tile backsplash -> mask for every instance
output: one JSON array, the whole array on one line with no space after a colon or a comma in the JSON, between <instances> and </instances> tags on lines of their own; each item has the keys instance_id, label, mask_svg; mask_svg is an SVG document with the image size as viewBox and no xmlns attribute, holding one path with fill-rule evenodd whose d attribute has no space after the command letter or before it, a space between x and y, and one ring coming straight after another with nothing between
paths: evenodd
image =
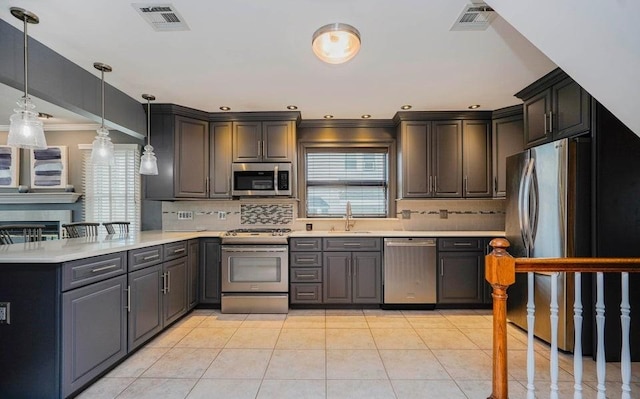
<instances>
[{"instance_id":1,"label":"tile backsplash","mask_svg":"<svg viewBox=\"0 0 640 399\"><path fill-rule=\"evenodd\" d=\"M236 228L262 227L289 228L296 230L304 230L307 223L312 223L314 231L332 230L344 230L344 220L339 218L330 218L298 219L298 201L291 199L259 199L261 200L219 201L179 201L162 203L162 222L163 230L206 230L223 231ZM396 200L397 212L396 218L380 219L355 219L353 230L404 230L408 231L423 230L435 231L452 230L504 230L505 216L505 201L501 199L431 199L427 200ZM178 212L185 212L193 214L193 219L178 220Z\"/></svg>"}]
</instances>

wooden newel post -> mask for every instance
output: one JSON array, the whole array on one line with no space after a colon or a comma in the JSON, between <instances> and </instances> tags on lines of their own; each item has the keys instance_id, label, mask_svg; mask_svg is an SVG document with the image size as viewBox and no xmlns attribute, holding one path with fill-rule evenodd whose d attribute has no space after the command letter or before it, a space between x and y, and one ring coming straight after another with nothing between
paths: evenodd
<instances>
[{"instance_id":1,"label":"wooden newel post","mask_svg":"<svg viewBox=\"0 0 640 399\"><path fill-rule=\"evenodd\" d=\"M515 283L515 260L506 250L510 245L507 239L501 238L495 238L489 243L494 250L485 257L485 278L493 288L492 296L493 300L493 360L492 393L489 399L508 399L507 348L507 329L506 310L507 290L509 286Z\"/></svg>"}]
</instances>

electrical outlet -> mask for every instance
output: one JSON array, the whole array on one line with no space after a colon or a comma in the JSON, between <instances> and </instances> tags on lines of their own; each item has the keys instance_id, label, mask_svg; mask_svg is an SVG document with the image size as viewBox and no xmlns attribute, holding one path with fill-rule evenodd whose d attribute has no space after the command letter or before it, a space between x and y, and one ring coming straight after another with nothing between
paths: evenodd
<instances>
[{"instance_id":1,"label":"electrical outlet","mask_svg":"<svg viewBox=\"0 0 640 399\"><path fill-rule=\"evenodd\" d=\"M10 303L8 302L0 302L0 324L10 324Z\"/></svg>"},{"instance_id":2,"label":"electrical outlet","mask_svg":"<svg viewBox=\"0 0 640 399\"><path fill-rule=\"evenodd\" d=\"M226 220L226 212L224 211L218 211L218 219L221 220Z\"/></svg>"},{"instance_id":3,"label":"electrical outlet","mask_svg":"<svg viewBox=\"0 0 640 399\"><path fill-rule=\"evenodd\" d=\"M177 212L178 220L193 220L193 211L179 211Z\"/></svg>"},{"instance_id":4,"label":"electrical outlet","mask_svg":"<svg viewBox=\"0 0 640 399\"><path fill-rule=\"evenodd\" d=\"M448 217L448 210L444 209L439 211L440 213L440 218L443 219L447 219Z\"/></svg>"}]
</instances>

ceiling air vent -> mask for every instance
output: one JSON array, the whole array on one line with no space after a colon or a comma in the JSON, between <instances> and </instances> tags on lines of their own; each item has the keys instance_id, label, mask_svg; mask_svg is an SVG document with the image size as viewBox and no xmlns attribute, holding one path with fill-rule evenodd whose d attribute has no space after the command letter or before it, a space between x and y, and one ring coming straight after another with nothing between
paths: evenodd
<instances>
[{"instance_id":1,"label":"ceiling air vent","mask_svg":"<svg viewBox=\"0 0 640 399\"><path fill-rule=\"evenodd\" d=\"M156 31L185 31L190 30L183 18L172 4L131 3L133 6L143 18Z\"/></svg>"},{"instance_id":2,"label":"ceiling air vent","mask_svg":"<svg viewBox=\"0 0 640 399\"><path fill-rule=\"evenodd\" d=\"M473 3L465 6L461 13L453 25L450 30L455 31L479 31L486 30L497 14L495 12L491 7L483 3Z\"/></svg>"}]
</instances>

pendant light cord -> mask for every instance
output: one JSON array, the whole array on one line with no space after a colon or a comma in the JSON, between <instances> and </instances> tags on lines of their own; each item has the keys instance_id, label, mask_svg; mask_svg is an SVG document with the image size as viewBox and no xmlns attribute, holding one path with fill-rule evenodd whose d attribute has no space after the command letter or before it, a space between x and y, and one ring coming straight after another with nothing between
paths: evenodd
<instances>
[{"instance_id":1,"label":"pendant light cord","mask_svg":"<svg viewBox=\"0 0 640 399\"><path fill-rule=\"evenodd\" d=\"M28 30L28 19L26 15L23 15L24 29L24 94L24 98L28 98Z\"/></svg>"},{"instance_id":2,"label":"pendant light cord","mask_svg":"<svg viewBox=\"0 0 640 399\"><path fill-rule=\"evenodd\" d=\"M151 144L150 143L150 98L147 98L147 121L147 143L150 147Z\"/></svg>"},{"instance_id":3,"label":"pendant light cord","mask_svg":"<svg viewBox=\"0 0 640 399\"><path fill-rule=\"evenodd\" d=\"M105 84L104 77L104 68L102 68L101 71L101 103L102 101L101 108L102 113L101 122L101 127L104 128L104 119L105 111L104 102L105 104L104 97L104 82Z\"/></svg>"}]
</instances>

